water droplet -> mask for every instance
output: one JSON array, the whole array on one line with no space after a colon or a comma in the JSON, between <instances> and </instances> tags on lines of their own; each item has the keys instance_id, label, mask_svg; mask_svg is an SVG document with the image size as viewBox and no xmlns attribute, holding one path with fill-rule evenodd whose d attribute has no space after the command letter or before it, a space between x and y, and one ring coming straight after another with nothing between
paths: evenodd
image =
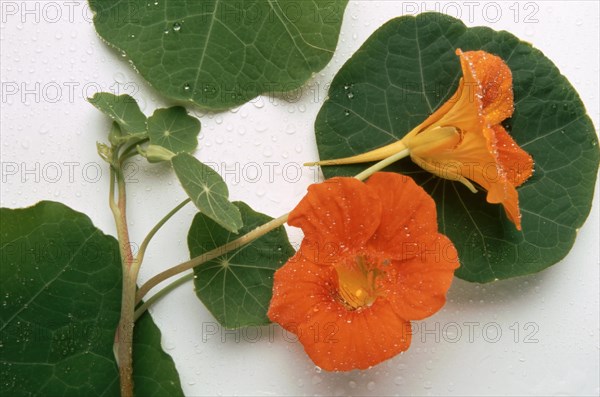
<instances>
[{"instance_id":1,"label":"water droplet","mask_svg":"<svg viewBox=\"0 0 600 397\"><path fill-rule=\"evenodd\" d=\"M286 127L285 132L286 134L291 135L295 134L296 132L296 127L292 124L288 124Z\"/></svg>"},{"instance_id":2,"label":"water droplet","mask_svg":"<svg viewBox=\"0 0 600 397\"><path fill-rule=\"evenodd\" d=\"M405 383L404 378L402 376L398 376L394 378L394 383L397 385L401 385Z\"/></svg>"},{"instance_id":3,"label":"water droplet","mask_svg":"<svg viewBox=\"0 0 600 397\"><path fill-rule=\"evenodd\" d=\"M191 87L190 84L186 83L183 87L184 91L190 91Z\"/></svg>"},{"instance_id":4,"label":"water droplet","mask_svg":"<svg viewBox=\"0 0 600 397\"><path fill-rule=\"evenodd\" d=\"M179 22L175 22L173 25L173 31L178 32L180 31L182 27L180 23Z\"/></svg>"},{"instance_id":5,"label":"water droplet","mask_svg":"<svg viewBox=\"0 0 600 397\"><path fill-rule=\"evenodd\" d=\"M433 362L432 360L428 360L425 365L428 370L432 370L433 368Z\"/></svg>"},{"instance_id":6,"label":"water droplet","mask_svg":"<svg viewBox=\"0 0 600 397\"><path fill-rule=\"evenodd\" d=\"M344 114L345 116L349 116L350 115L350 111L348 110L344 110Z\"/></svg>"},{"instance_id":7,"label":"water droplet","mask_svg":"<svg viewBox=\"0 0 600 397\"><path fill-rule=\"evenodd\" d=\"M164 348L167 350L173 350L175 349L175 345L173 343L169 342L168 342L164 344Z\"/></svg>"},{"instance_id":8,"label":"water droplet","mask_svg":"<svg viewBox=\"0 0 600 397\"><path fill-rule=\"evenodd\" d=\"M265 104L262 98L258 97L260 98L258 98L252 102L255 107L261 109L259 108L263 108L265 105Z\"/></svg>"},{"instance_id":9,"label":"water droplet","mask_svg":"<svg viewBox=\"0 0 600 397\"><path fill-rule=\"evenodd\" d=\"M120 72L116 72L113 77L116 82L122 84L123 84L126 82L126 78L124 74Z\"/></svg>"},{"instance_id":10,"label":"water droplet","mask_svg":"<svg viewBox=\"0 0 600 397\"><path fill-rule=\"evenodd\" d=\"M374 390L376 385L374 381L370 381L369 383L368 381L367 388L369 391L373 391Z\"/></svg>"}]
</instances>

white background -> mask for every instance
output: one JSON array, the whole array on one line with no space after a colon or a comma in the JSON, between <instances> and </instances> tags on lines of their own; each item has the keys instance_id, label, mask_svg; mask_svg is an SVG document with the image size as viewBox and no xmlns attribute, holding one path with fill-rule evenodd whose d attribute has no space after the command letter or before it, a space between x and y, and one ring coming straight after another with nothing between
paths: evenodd
<instances>
[{"instance_id":1,"label":"white background","mask_svg":"<svg viewBox=\"0 0 600 397\"><path fill-rule=\"evenodd\" d=\"M253 344L256 328L247 334L209 333L215 321L196 298L190 284L181 287L151 309L163 335L163 347L174 357L186 395L502 395L599 395L599 208L597 190L592 211L568 257L557 265L539 274L485 285L472 284L456 279L443 310L419 325L409 351L367 371L324 373L315 368L300 345L286 340L277 326L262 328L262 337ZM147 115L157 107L169 105L96 36L86 2L50 1L2 1L1 78L3 86L1 132L3 172L8 163L18 163L17 175L3 175L1 206L24 207L41 200L57 200L89 215L97 226L114 236L114 228L108 206L108 169L97 157L95 141L105 141L109 120L84 100L98 90L133 93ZM295 182L295 164L317 159L313 122L325 96L327 83L364 40L388 19L408 13L437 9L459 17L470 26L483 25L510 31L533 44L553 60L578 91L597 129L599 124L599 2L593 1L499 2L449 2L351 1L346 11L339 45L331 63L311 80L301 99L293 102L263 97L232 111L214 115L191 111L202 119L200 147L196 154L203 162L225 163L228 169L240 169L237 175L226 174L232 198L245 201L257 210L276 217L292 209L315 177L314 170L304 170L301 179ZM133 241L139 241L156 221L185 197L169 168L137 162L131 173L129 210ZM195 210L188 205L159 234L149 251L141 275L142 282L164 268L187 259L186 232ZM258 163L263 171L259 177L246 164ZM300 232L288 228L294 244L300 242ZM8 89L15 82L19 91L9 95ZM47 6L50 2L59 8L61 16ZM524 23L525 17L535 11L532 22ZM276 170L272 179L268 174L269 166ZM35 10L30 14L24 13L25 7ZM515 22L515 9L521 10Z\"/></svg>"}]
</instances>

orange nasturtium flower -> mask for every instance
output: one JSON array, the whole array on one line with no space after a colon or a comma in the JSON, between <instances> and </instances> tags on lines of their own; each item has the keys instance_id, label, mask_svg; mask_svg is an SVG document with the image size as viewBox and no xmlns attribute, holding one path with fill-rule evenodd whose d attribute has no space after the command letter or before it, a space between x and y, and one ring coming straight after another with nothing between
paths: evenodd
<instances>
[{"instance_id":1,"label":"orange nasturtium flower","mask_svg":"<svg viewBox=\"0 0 600 397\"><path fill-rule=\"evenodd\" d=\"M365 183L353 178L333 178L323 183L311 185L307 194L290 214L288 224L302 228L305 237L297 254L275 273L273 295L268 314L270 319L296 335L315 364L325 370L338 371L367 368L392 357L409 348L411 336L410 321L430 316L442 307L455 270L459 266L456 250L448 238L438 232L435 204L430 196L410 178L394 173L376 173Z\"/></svg>"},{"instance_id":2,"label":"orange nasturtium flower","mask_svg":"<svg viewBox=\"0 0 600 397\"><path fill-rule=\"evenodd\" d=\"M412 160L423 169L440 177L461 182L472 191L477 192L471 181L475 182L487 191L487 202L502 204L509 219L521 230L521 219L516 188L525 182L533 174L533 161L530 155L517 145L500 123L511 116L513 111L512 73L501 58L483 51L462 52L459 48L456 52L460 59L463 75L455 95L399 141L364 154L343 159L322 161L315 164L325 165L346 164L381 160L406 149Z\"/></svg>"}]
</instances>

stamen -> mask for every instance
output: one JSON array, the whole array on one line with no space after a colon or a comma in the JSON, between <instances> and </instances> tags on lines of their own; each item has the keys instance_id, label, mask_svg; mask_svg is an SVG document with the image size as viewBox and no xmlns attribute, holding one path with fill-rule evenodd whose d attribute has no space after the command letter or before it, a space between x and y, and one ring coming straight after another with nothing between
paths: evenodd
<instances>
[{"instance_id":1,"label":"stamen","mask_svg":"<svg viewBox=\"0 0 600 397\"><path fill-rule=\"evenodd\" d=\"M377 278L385 273L377 267L379 260L373 260L363 255L357 255L348 261L337 266L336 269L338 276L338 285L337 298L349 311L361 309L361 308L371 306L381 293L377 283Z\"/></svg>"}]
</instances>

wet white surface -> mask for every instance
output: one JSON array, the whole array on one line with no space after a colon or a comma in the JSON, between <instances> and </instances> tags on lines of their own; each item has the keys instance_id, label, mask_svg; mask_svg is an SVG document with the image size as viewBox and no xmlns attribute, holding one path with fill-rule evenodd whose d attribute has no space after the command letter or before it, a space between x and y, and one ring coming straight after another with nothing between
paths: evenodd
<instances>
[{"instance_id":1,"label":"wet white surface","mask_svg":"<svg viewBox=\"0 0 600 397\"><path fill-rule=\"evenodd\" d=\"M593 208L570 254L556 266L536 275L481 286L456 280L450 291L448 304L436 315L420 323L408 352L369 370L330 374L316 369L298 344L287 340L276 325L235 334L214 327L215 321L194 295L191 284L181 287L153 308L152 313L163 334L163 346L174 357L186 395L527 395L599 395L599 211L597 190ZM110 122L84 99L99 90L133 94L147 115L166 103L116 54L109 50L96 36L86 2L2 1L1 31L1 162L18 164L15 176L3 173L1 206L24 207L41 200L57 200L89 215L98 227L114 235L114 228L106 200L108 193L108 170L96 155L95 142L104 140ZM434 9L458 16L470 26L484 25L509 31L530 42L552 59L578 90L597 129L599 124L599 10L597 1L489 2L408 2L390 1L351 1L345 15L339 46L330 65L308 82L302 96L293 102L263 96L233 111L212 115L201 114L202 132L197 158L217 164L225 174L233 199L243 200L258 210L275 217L290 210L319 175L314 169L298 169L297 164L318 158L312 126L333 75L370 34L391 17ZM130 168L130 216L133 241L138 241L155 222L186 196L169 170L162 166L148 166L139 160ZM141 276L142 282L167 266L187 259L186 232L194 212L189 206L164 228L149 250ZM299 243L301 234L289 228L292 240ZM60 17L47 4L56 4Z\"/></svg>"}]
</instances>

